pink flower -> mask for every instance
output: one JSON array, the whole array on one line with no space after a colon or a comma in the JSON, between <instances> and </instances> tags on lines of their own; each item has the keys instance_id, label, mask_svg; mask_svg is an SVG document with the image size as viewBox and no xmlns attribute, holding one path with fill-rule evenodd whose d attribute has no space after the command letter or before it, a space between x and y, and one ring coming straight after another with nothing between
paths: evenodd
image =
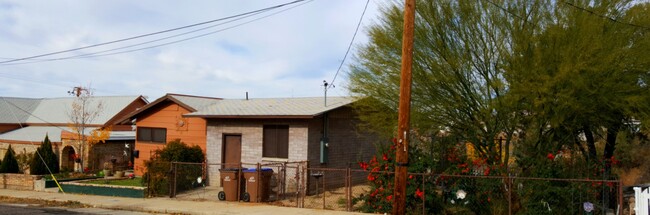
<instances>
[{"instance_id":1,"label":"pink flower","mask_svg":"<svg viewBox=\"0 0 650 215\"><path fill-rule=\"evenodd\" d=\"M386 199L387 201L391 201L393 196L391 195L387 196Z\"/></svg>"}]
</instances>

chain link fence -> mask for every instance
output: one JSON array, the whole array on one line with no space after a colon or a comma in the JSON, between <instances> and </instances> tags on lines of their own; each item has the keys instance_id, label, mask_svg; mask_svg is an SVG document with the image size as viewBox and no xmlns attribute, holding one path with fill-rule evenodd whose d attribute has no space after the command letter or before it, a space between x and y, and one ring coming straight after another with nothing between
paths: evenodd
<instances>
[{"instance_id":1,"label":"chain link fence","mask_svg":"<svg viewBox=\"0 0 650 215\"><path fill-rule=\"evenodd\" d=\"M168 196L173 198L206 201L219 201L219 192L224 191L224 182L223 171L233 171L240 176L240 183L236 189L241 191L237 194L235 201L245 200L282 206L331 210L377 213L390 212L393 196L394 172L369 171L358 169L308 168L308 162L243 163L239 164L204 163L160 162L151 166L161 171L153 171L162 175L150 176L145 180L149 189L149 196ZM409 214L622 214L623 190L621 181L611 180L541 178L508 176L454 175L423 173L408 173L406 195ZM259 181L266 186L253 188L251 184L268 176L268 181ZM254 199L245 199L245 195L249 195L254 192L258 194Z\"/></svg>"}]
</instances>

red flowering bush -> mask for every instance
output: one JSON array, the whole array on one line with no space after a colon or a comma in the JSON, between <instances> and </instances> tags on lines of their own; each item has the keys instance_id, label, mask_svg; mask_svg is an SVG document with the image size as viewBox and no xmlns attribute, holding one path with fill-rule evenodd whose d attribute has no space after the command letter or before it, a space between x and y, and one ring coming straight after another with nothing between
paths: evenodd
<instances>
[{"instance_id":1,"label":"red flowering bush","mask_svg":"<svg viewBox=\"0 0 650 215\"><path fill-rule=\"evenodd\" d=\"M368 172L367 180L371 188L367 193L354 198L354 203L362 202L358 210L365 212L378 213L391 213L394 198L393 194L394 190L395 152L395 140L393 143L378 147L378 154L367 162L364 161L358 162L360 168ZM439 197L435 195L435 184L432 177L424 177L416 175L408 175L407 180L406 201L408 210L422 211L422 204L426 204L427 214L431 214L441 210ZM424 158L421 152L416 146L411 146L409 153L409 160L408 173L424 173L433 166L433 159ZM427 187L423 187L422 183L425 178L431 182L425 183ZM426 194L424 190L428 191Z\"/></svg>"}]
</instances>

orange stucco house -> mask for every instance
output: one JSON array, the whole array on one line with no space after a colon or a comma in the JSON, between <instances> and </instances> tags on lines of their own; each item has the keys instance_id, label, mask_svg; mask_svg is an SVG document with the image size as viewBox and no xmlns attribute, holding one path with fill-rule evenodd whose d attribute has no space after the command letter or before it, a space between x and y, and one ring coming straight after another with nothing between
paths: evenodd
<instances>
[{"instance_id":1,"label":"orange stucco house","mask_svg":"<svg viewBox=\"0 0 650 215\"><path fill-rule=\"evenodd\" d=\"M205 153L206 147L206 120L202 118L191 118L183 117L183 115L197 111L202 107L212 104L221 99L219 98L194 96L175 94L166 94L166 95L154 101L134 112L128 115L121 120L121 124L132 124L136 125L136 140L134 154L135 155L133 168L136 175L142 175L145 171L144 161L149 160L153 154L155 150L163 148L167 142L178 139L191 146L198 145Z\"/></svg>"}]
</instances>

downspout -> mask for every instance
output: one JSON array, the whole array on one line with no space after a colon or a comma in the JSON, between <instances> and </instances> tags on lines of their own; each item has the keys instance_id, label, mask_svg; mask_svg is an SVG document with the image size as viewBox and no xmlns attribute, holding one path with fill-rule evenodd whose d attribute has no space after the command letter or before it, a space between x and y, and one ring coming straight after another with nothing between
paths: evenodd
<instances>
[{"instance_id":1,"label":"downspout","mask_svg":"<svg viewBox=\"0 0 650 215\"><path fill-rule=\"evenodd\" d=\"M328 150L329 144L328 146L329 141L328 134L328 113L324 113L323 116L323 135L320 142L320 164L324 164L328 162Z\"/></svg>"}]
</instances>

